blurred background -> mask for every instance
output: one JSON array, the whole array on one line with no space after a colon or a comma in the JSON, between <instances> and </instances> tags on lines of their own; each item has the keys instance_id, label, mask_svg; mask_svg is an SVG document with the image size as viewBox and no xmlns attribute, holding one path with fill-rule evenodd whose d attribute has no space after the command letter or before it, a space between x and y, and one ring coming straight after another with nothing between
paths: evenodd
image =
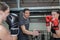
<instances>
[{"instance_id":1,"label":"blurred background","mask_svg":"<svg viewBox=\"0 0 60 40\"><path fill-rule=\"evenodd\" d=\"M0 0L0 2L6 2L10 7L10 12L12 13L21 14L22 10L25 8L29 8L30 10L31 15L30 16L30 25L29 30L33 31L32 30L34 29L39 30L41 32L41 36L40 34L37 38L33 38L35 39L31 38L33 39L29 38L31 39L29 40L43 40L48 40L49 38L49 32L48 34L46 30L45 19L45 15L51 15L51 11L54 10L60 10L60 0ZM41 39L41 37L42 37L42 38ZM45 38L46 39L44 39L44 38Z\"/></svg>"}]
</instances>

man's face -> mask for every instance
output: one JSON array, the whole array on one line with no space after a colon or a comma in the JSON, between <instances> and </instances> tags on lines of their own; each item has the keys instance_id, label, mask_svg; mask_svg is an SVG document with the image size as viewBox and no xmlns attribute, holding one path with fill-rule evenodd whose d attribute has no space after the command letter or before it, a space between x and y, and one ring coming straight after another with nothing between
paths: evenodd
<instances>
[{"instance_id":1,"label":"man's face","mask_svg":"<svg viewBox=\"0 0 60 40\"><path fill-rule=\"evenodd\" d=\"M26 10L24 14L25 17L28 18L29 18L30 14L30 11L28 10Z\"/></svg>"},{"instance_id":2,"label":"man's face","mask_svg":"<svg viewBox=\"0 0 60 40\"><path fill-rule=\"evenodd\" d=\"M8 8L5 12L6 18L10 13L10 9Z\"/></svg>"},{"instance_id":3,"label":"man's face","mask_svg":"<svg viewBox=\"0 0 60 40\"><path fill-rule=\"evenodd\" d=\"M2 11L3 15L3 20L6 20L7 16L8 16L10 11L8 7L8 9L4 11Z\"/></svg>"}]
</instances>

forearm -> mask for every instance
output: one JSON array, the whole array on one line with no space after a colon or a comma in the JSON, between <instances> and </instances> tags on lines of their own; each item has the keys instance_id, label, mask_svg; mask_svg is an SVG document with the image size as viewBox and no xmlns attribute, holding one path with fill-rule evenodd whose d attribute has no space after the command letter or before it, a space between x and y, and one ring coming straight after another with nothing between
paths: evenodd
<instances>
[{"instance_id":1,"label":"forearm","mask_svg":"<svg viewBox=\"0 0 60 40\"><path fill-rule=\"evenodd\" d=\"M47 32L51 32L51 27L47 27Z\"/></svg>"},{"instance_id":2,"label":"forearm","mask_svg":"<svg viewBox=\"0 0 60 40\"><path fill-rule=\"evenodd\" d=\"M56 30L56 34L59 38L60 36L60 30Z\"/></svg>"},{"instance_id":3,"label":"forearm","mask_svg":"<svg viewBox=\"0 0 60 40\"><path fill-rule=\"evenodd\" d=\"M33 32L26 29L26 28L23 24L21 27L23 33L29 35L33 35Z\"/></svg>"},{"instance_id":4,"label":"forearm","mask_svg":"<svg viewBox=\"0 0 60 40\"><path fill-rule=\"evenodd\" d=\"M50 21L50 26L46 26L48 32L51 32L51 23Z\"/></svg>"},{"instance_id":5,"label":"forearm","mask_svg":"<svg viewBox=\"0 0 60 40\"><path fill-rule=\"evenodd\" d=\"M33 35L33 32L28 30L24 30L23 33L29 35Z\"/></svg>"}]
</instances>

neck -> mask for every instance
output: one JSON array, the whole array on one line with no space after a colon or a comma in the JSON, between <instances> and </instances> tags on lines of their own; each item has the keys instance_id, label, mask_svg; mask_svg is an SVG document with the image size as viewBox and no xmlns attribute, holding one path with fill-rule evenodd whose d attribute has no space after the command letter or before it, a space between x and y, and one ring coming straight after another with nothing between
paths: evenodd
<instances>
[{"instance_id":1,"label":"neck","mask_svg":"<svg viewBox=\"0 0 60 40\"><path fill-rule=\"evenodd\" d=\"M59 18L57 17L56 17L57 19Z\"/></svg>"},{"instance_id":2,"label":"neck","mask_svg":"<svg viewBox=\"0 0 60 40\"><path fill-rule=\"evenodd\" d=\"M26 19L28 19L24 16L22 16Z\"/></svg>"}]
</instances>

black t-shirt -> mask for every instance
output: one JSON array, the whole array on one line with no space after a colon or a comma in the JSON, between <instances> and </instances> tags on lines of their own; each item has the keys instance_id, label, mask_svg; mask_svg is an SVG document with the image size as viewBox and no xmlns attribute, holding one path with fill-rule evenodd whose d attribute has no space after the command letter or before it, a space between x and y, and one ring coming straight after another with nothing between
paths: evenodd
<instances>
[{"instance_id":1,"label":"black t-shirt","mask_svg":"<svg viewBox=\"0 0 60 40\"><path fill-rule=\"evenodd\" d=\"M28 31L29 27L29 19L25 19L23 16L21 19L20 17L19 24L19 31L18 38L21 40L26 40L24 39L28 40L28 35L24 34L21 29L21 26L24 25L25 25L25 27Z\"/></svg>"}]
</instances>

